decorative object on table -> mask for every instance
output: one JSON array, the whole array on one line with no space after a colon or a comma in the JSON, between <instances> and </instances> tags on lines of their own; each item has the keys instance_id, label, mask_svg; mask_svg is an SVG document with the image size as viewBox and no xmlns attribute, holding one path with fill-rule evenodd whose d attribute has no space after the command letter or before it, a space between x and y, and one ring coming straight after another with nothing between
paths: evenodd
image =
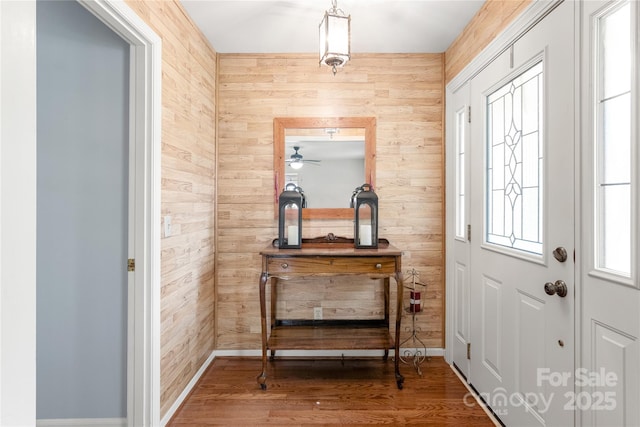
<instances>
[{"instance_id":1,"label":"decorative object on table","mask_svg":"<svg viewBox=\"0 0 640 427\"><path fill-rule=\"evenodd\" d=\"M302 209L305 205L305 198L303 190L294 184L289 183L279 197L279 230L278 239L279 247L284 249L301 248L302 238Z\"/></svg>"},{"instance_id":2,"label":"decorative object on table","mask_svg":"<svg viewBox=\"0 0 640 427\"><path fill-rule=\"evenodd\" d=\"M422 311L421 299L421 295L426 289L426 285L418 281L419 274L414 268L407 272L411 277L411 283L404 286L410 291L410 305L405 310L411 314L412 320L411 326L404 329L412 334L400 344L401 349L405 343L411 343L413 348L404 350L401 354L400 359L403 363L408 364L411 362L419 375L422 376L422 372L419 366L427 359L426 352L426 346L422 340L417 336L420 331L420 327L416 327L416 315Z\"/></svg>"},{"instance_id":3,"label":"decorative object on table","mask_svg":"<svg viewBox=\"0 0 640 427\"><path fill-rule=\"evenodd\" d=\"M354 208L354 244L356 248L378 248L378 198L371 185L366 183L361 186L356 188L352 194L350 207Z\"/></svg>"},{"instance_id":4,"label":"decorative object on table","mask_svg":"<svg viewBox=\"0 0 640 427\"><path fill-rule=\"evenodd\" d=\"M350 15L346 15L342 10L337 7L337 0L332 0L332 8L326 11L319 26L319 43L320 65L326 65L331 67L334 75L337 73L337 67L342 67L350 60Z\"/></svg>"}]
</instances>

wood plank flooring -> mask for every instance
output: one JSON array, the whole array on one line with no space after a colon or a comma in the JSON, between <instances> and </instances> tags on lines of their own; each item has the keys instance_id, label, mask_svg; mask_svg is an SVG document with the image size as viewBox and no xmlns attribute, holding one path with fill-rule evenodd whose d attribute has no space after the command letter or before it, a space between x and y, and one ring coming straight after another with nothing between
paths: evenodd
<instances>
[{"instance_id":1,"label":"wood plank flooring","mask_svg":"<svg viewBox=\"0 0 640 427\"><path fill-rule=\"evenodd\" d=\"M394 374L394 364L391 356L386 363L380 359L277 359L269 363L266 391L262 391L255 379L261 371L261 360L256 358L220 357L215 359L169 423L168 427L225 426L338 426L379 425L402 426L494 426L492 421L470 395L464 385L442 357L433 357L421 365L422 376L410 365L401 364L401 373L406 377L403 390L397 390Z\"/></svg>"}]
</instances>

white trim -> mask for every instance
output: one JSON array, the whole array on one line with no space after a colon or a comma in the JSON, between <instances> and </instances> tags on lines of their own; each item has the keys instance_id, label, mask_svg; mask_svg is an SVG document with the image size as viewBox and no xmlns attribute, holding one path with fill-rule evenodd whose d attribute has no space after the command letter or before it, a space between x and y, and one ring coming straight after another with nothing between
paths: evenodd
<instances>
[{"instance_id":1,"label":"white trim","mask_svg":"<svg viewBox=\"0 0 640 427\"><path fill-rule=\"evenodd\" d=\"M136 284L129 289L128 341L127 418L128 426L157 426L160 418L160 214L161 174L160 162L161 138L161 39L123 0L77 0L86 8L131 45L131 134L134 153L131 160L135 162L134 193L133 202L135 230L129 256L136 260L136 271L130 274L129 282Z\"/></svg>"},{"instance_id":2,"label":"white trim","mask_svg":"<svg viewBox=\"0 0 640 427\"><path fill-rule=\"evenodd\" d=\"M90 418L86 419L45 419L37 420L36 425L38 427L117 427L123 427L127 426L127 420L124 418Z\"/></svg>"},{"instance_id":3,"label":"white trim","mask_svg":"<svg viewBox=\"0 0 640 427\"><path fill-rule=\"evenodd\" d=\"M34 424L36 409L36 235L36 47L35 31L36 13L35 2L0 1L0 277L0 426L28 426Z\"/></svg>"},{"instance_id":4,"label":"white trim","mask_svg":"<svg viewBox=\"0 0 640 427\"><path fill-rule=\"evenodd\" d=\"M204 373L216 357L216 353L214 350L207 359L202 365L183 390L171 406L164 415L160 423L162 427L166 426L189 395L193 389Z\"/></svg>"},{"instance_id":5,"label":"white trim","mask_svg":"<svg viewBox=\"0 0 640 427\"><path fill-rule=\"evenodd\" d=\"M583 218L581 213L582 197L581 190L582 162L581 164L583 145L583 134L581 122L581 114L583 92L581 88L583 79L582 74L582 51L581 47L582 37L582 14L583 2L574 5L574 28L576 32L574 39L574 99L575 110L574 115L574 208L574 315L574 368L579 369L582 365L582 317L583 306L582 301L583 280L580 274L584 260L584 256L575 256L575 253L583 253L583 237L582 230ZM579 410L575 412L574 425L579 426L583 425L583 412ZM577 385L573 391L578 393L581 391Z\"/></svg>"},{"instance_id":6,"label":"white trim","mask_svg":"<svg viewBox=\"0 0 640 427\"><path fill-rule=\"evenodd\" d=\"M445 189L445 308L445 345L444 358L447 363L453 364L453 334L454 323L453 319L454 307L453 301L454 297L453 283L454 253L453 248L456 238L455 224L456 222L456 204L450 188L456 188L455 184L456 176L455 163L453 158L456 151L455 142L455 132L451 132L452 126L447 122L451 111L447 106L446 100L450 98L455 91L448 84L445 89L445 164L444 169Z\"/></svg>"}]
</instances>

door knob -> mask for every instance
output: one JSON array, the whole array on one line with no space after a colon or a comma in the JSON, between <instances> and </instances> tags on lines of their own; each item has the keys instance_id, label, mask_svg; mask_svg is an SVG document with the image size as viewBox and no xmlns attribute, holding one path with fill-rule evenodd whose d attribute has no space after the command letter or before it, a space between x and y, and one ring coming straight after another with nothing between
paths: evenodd
<instances>
[{"instance_id":1,"label":"door knob","mask_svg":"<svg viewBox=\"0 0 640 427\"><path fill-rule=\"evenodd\" d=\"M545 283L544 288L546 294L551 295L557 294L560 297L565 297L568 292L566 283L562 280L558 280L554 283L550 282Z\"/></svg>"}]
</instances>

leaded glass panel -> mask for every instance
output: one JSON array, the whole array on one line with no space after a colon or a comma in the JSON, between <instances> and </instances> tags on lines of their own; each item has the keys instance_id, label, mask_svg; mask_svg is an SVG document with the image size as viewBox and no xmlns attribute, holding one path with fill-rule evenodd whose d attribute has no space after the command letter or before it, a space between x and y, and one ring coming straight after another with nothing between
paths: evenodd
<instances>
[{"instance_id":1,"label":"leaded glass panel","mask_svg":"<svg viewBox=\"0 0 640 427\"><path fill-rule=\"evenodd\" d=\"M542 254L543 233L542 224L542 187L543 150L542 131L543 81L543 63L539 62L498 89L487 97L487 155L486 178L487 187L486 196L486 242L536 254Z\"/></svg>"}]
</instances>

